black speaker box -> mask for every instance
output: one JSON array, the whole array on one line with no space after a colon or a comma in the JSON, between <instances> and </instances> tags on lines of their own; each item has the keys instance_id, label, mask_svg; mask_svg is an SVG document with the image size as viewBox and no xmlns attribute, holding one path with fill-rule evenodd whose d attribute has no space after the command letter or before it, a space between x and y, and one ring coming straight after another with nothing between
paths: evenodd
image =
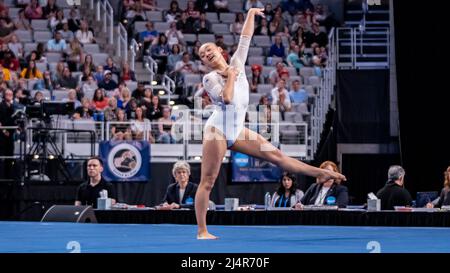
<instances>
[{"instance_id":1,"label":"black speaker box","mask_svg":"<svg viewBox=\"0 0 450 273\"><path fill-rule=\"evenodd\" d=\"M41 222L66 222L87 223L98 223L94 212L92 206L81 206L59 205L55 205L48 209L42 218Z\"/></svg>"}]
</instances>

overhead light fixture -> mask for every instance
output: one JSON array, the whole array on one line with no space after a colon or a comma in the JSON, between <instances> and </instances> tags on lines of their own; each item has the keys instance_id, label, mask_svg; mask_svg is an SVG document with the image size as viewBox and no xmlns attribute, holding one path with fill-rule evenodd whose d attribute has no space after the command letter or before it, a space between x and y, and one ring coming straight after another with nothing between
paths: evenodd
<instances>
[{"instance_id":1,"label":"overhead light fixture","mask_svg":"<svg viewBox=\"0 0 450 273\"><path fill-rule=\"evenodd\" d=\"M36 154L32 157L35 159L39 159L39 155L37 154Z\"/></svg>"},{"instance_id":2,"label":"overhead light fixture","mask_svg":"<svg viewBox=\"0 0 450 273\"><path fill-rule=\"evenodd\" d=\"M164 95L165 93L165 91L161 90L157 93L160 95Z\"/></svg>"},{"instance_id":3,"label":"overhead light fixture","mask_svg":"<svg viewBox=\"0 0 450 273\"><path fill-rule=\"evenodd\" d=\"M157 85L158 84L157 81L154 80L150 83L153 85Z\"/></svg>"},{"instance_id":4,"label":"overhead light fixture","mask_svg":"<svg viewBox=\"0 0 450 273\"><path fill-rule=\"evenodd\" d=\"M175 103L175 102L171 100L169 103L169 105L174 105Z\"/></svg>"},{"instance_id":5,"label":"overhead light fixture","mask_svg":"<svg viewBox=\"0 0 450 273\"><path fill-rule=\"evenodd\" d=\"M198 161L202 160L201 159L201 157L199 156L195 156L194 159Z\"/></svg>"}]
</instances>

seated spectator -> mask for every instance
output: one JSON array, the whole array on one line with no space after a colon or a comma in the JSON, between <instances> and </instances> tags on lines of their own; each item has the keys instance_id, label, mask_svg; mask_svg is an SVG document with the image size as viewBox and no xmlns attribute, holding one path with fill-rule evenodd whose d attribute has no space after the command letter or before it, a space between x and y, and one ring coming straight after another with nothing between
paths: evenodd
<instances>
[{"instance_id":1,"label":"seated spectator","mask_svg":"<svg viewBox=\"0 0 450 273\"><path fill-rule=\"evenodd\" d=\"M74 102L74 109L76 109L82 106L81 102L77 99L77 94L75 89L70 89L68 93L67 94L67 98L63 98L62 101L65 102Z\"/></svg>"},{"instance_id":2,"label":"seated spectator","mask_svg":"<svg viewBox=\"0 0 450 273\"><path fill-rule=\"evenodd\" d=\"M288 208L293 207L300 202L304 194L301 190L297 188L295 175L290 173L284 172L280 180L279 185L277 191L273 193L273 196L270 203L272 207L283 207Z\"/></svg>"},{"instance_id":3,"label":"seated spectator","mask_svg":"<svg viewBox=\"0 0 450 273\"><path fill-rule=\"evenodd\" d=\"M158 74L164 74L166 70L167 62L168 55L170 54L170 48L167 42L167 38L164 33L160 33L159 36L158 41L157 43L152 45L150 49L150 53L153 59L155 59L158 64Z\"/></svg>"},{"instance_id":4,"label":"seated spectator","mask_svg":"<svg viewBox=\"0 0 450 273\"><path fill-rule=\"evenodd\" d=\"M104 91L100 88L98 88L94 93L92 100L93 108L98 111L103 111L108 105L108 97L105 96Z\"/></svg>"},{"instance_id":5,"label":"seated spectator","mask_svg":"<svg viewBox=\"0 0 450 273\"><path fill-rule=\"evenodd\" d=\"M14 29L15 27L12 21L7 17L2 17L4 18L0 18L0 42L3 43L8 44L11 40L11 39L14 34Z\"/></svg>"},{"instance_id":6,"label":"seated spectator","mask_svg":"<svg viewBox=\"0 0 450 273\"><path fill-rule=\"evenodd\" d=\"M303 205L336 205L340 208L345 208L348 204L348 190L346 186L341 185L341 181L333 179L331 179L324 182L318 181L310 186L301 200L301 205L300 203L295 206L297 209L301 209ZM327 169L339 173L339 169L335 163L330 161L324 161L320 166L321 169Z\"/></svg>"},{"instance_id":7,"label":"seated spectator","mask_svg":"<svg viewBox=\"0 0 450 273\"><path fill-rule=\"evenodd\" d=\"M138 102L139 103L141 99L145 96L145 86L143 82L138 82L137 88L132 92L132 97L136 99Z\"/></svg>"},{"instance_id":8,"label":"seated spectator","mask_svg":"<svg viewBox=\"0 0 450 273\"><path fill-rule=\"evenodd\" d=\"M169 48L176 44L184 45L184 37L181 31L176 28L176 22L172 22L171 24L170 22L170 27L165 33L166 37L167 36Z\"/></svg>"},{"instance_id":9,"label":"seated spectator","mask_svg":"<svg viewBox=\"0 0 450 273\"><path fill-rule=\"evenodd\" d=\"M132 99L130 90L126 87L124 85L124 87L117 89L119 90L119 94L115 96L118 101L118 107L119 107L126 110L127 108L128 110L128 105L131 100ZM127 117L128 119L128 116Z\"/></svg>"},{"instance_id":10,"label":"seated spectator","mask_svg":"<svg viewBox=\"0 0 450 273\"><path fill-rule=\"evenodd\" d=\"M186 12L182 12L181 14L181 18L178 20L176 25L178 30L179 30L183 33L194 33L193 24L194 23L189 20L188 13Z\"/></svg>"},{"instance_id":11,"label":"seated spectator","mask_svg":"<svg viewBox=\"0 0 450 273\"><path fill-rule=\"evenodd\" d=\"M257 118L257 130L259 134L260 134L269 141L271 141L271 137L272 127L270 123L272 122L272 110L271 105L269 99L267 95L262 95L259 100L259 103L256 105L256 109L258 113Z\"/></svg>"},{"instance_id":12,"label":"seated spectator","mask_svg":"<svg viewBox=\"0 0 450 273\"><path fill-rule=\"evenodd\" d=\"M25 107L31 103L30 99L27 94L26 95L23 89L19 87L19 88L16 89L14 93L14 99L13 106L14 110L20 109L24 109Z\"/></svg>"},{"instance_id":13,"label":"seated spectator","mask_svg":"<svg viewBox=\"0 0 450 273\"><path fill-rule=\"evenodd\" d=\"M264 8L264 7L263 3L259 0L248 0L245 2L245 6L244 9L247 13L250 8Z\"/></svg>"},{"instance_id":14,"label":"seated spectator","mask_svg":"<svg viewBox=\"0 0 450 273\"><path fill-rule=\"evenodd\" d=\"M84 58L84 60L81 66L80 67L80 71L84 71L87 66L90 70L91 71L95 71L96 67L94 63L93 64L93 59L91 54L87 54Z\"/></svg>"},{"instance_id":15,"label":"seated spectator","mask_svg":"<svg viewBox=\"0 0 450 273\"><path fill-rule=\"evenodd\" d=\"M76 32L80 29L81 25L81 21L80 21L78 12L76 7L72 7L70 11L69 16L68 22L69 30L75 33Z\"/></svg>"},{"instance_id":16,"label":"seated spectator","mask_svg":"<svg viewBox=\"0 0 450 273\"><path fill-rule=\"evenodd\" d=\"M427 208L439 207L446 206L450 206L450 166L449 166L444 173L444 181L443 188L441 191L440 195L435 205L434 201L427 204Z\"/></svg>"},{"instance_id":17,"label":"seated spectator","mask_svg":"<svg viewBox=\"0 0 450 273\"><path fill-rule=\"evenodd\" d=\"M206 18L206 14L203 12L201 12L199 17L195 22L193 26L195 33L200 34L208 34L212 33L211 24Z\"/></svg>"},{"instance_id":18,"label":"seated spectator","mask_svg":"<svg viewBox=\"0 0 450 273\"><path fill-rule=\"evenodd\" d=\"M165 17L166 22L170 23L174 22L176 23L181 17L182 10L179 7L178 1L174 0L170 2L170 9L164 12L165 13L164 17Z\"/></svg>"},{"instance_id":19,"label":"seated spectator","mask_svg":"<svg viewBox=\"0 0 450 273\"><path fill-rule=\"evenodd\" d=\"M129 64L126 62L125 61L122 65L122 70L120 80L120 82L131 81L136 81L135 73L132 69L131 71Z\"/></svg>"},{"instance_id":20,"label":"seated spectator","mask_svg":"<svg viewBox=\"0 0 450 273\"><path fill-rule=\"evenodd\" d=\"M16 30L26 30L31 31L32 29L31 23L30 23L29 19L25 17L25 11L26 10L22 9L20 10L19 11L18 16L14 21L14 25Z\"/></svg>"},{"instance_id":21,"label":"seated spectator","mask_svg":"<svg viewBox=\"0 0 450 273\"><path fill-rule=\"evenodd\" d=\"M78 40L74 39L74 35L72 31L69 28L69 26L67 22L65 23L64 23L61 30L58 31L61 33L62 37L66 42L67 43L71 43L71 41L76 40L78 43Z\"/></svg>"},{"instance_id":22,"label":"seated spectator","mask_svg":"<svg viewBox=\"0 0 450 273\"><path fill-rule=\"evenodd\" d=\"M286 83L284 79L279 79L278 83L276 88L272 89L271 93L272 101L272 105L278 105L283 121L284 119L284 112L292 110L291 109L291 103L289 93L285 87Z\"/></svg>"},{"instance_id":23,"label":"seated spectator","mask_svg":"<svg viewBox=\"0 0 450 273\"><path fill-rule=\"evenodd\" d=\"M278 35L289 36L289 30L282 16L281 11L276 11L274 16L272 20L269 25L270 31L273 35Z\"/></svg>"},{"instance_id":24,"label":"seated spectator","mask_svg":"<svg viewBox=\"0 0 450 273\"><path fill-rule=\"evenodd\" d=\"M20 74L20 78L31 79L43 79L43 77L42 73L36 66L36 65L35 61L30 61L27 68L23 69L21 73Z\"/></svg>"},{"instance_id":25,"label":"seated spectator","mask_svg":"<svg viewBox=\"0 0 450 273\"><path fill-rule=\"evenodd\" d=\"M189 0L187 3L187 7L185 11L187 15L187 19L190 24L194 24L200 16L200 11L195 5L195 4L193 0ZM195 29L194 27L193 29Z\"/></svg>"},{"instance_id":26,"label":"seated spectator","mask_svg":"<svg viewBox=\"0 0 450 273\"><path fill-rule=\"evenodd\" d=\"M199 71L198 70L194 62L190 60L190 55L188 52L184 52L182 58L182 60L177 62L175 66L175 71L173 72L179 73L183 76L186 74L196 73Z\"/></svg>"},{"instance_id":27,"label":"seated spectator","mask_svg":"<svg viewBox=\"0 0 450 273\"><path fill-rule=\"evenodd\" d=\"M164 107L162 117L158 119L159 136L158 141L158 142L163 143L176 143L176 141L173 136L171 130L174 123L174 122L171 118L171 111L169 107Z\"/></svg>"},{"instance_id":28,"label":"seated spectator","mask_svg":"<svg viewBox=\"0 0 450 273\"><path fill-rule=\"evenodd\" d=\"M235 22L230 25L230 33L231 33L238 37L241 34L243 25L245 20L244 15L242 12L238 12L237 14L236 12Z\"/></svg>"},{"instance_id":29,"label":"seated spectator","mask_svg":"<svg viewBox=\"0 0 450 273\"><path fill-rule=\"evenodd\" d=\"M112 199L110 204L115 205L117 198L115 190L112 184L104 180L101 175L103 171L103 161L98 157L91 157L87 162L87 172L89 179L88 181L83 183L78 187L75 202L75 206L88 205L98 208L97 199L99 198L101 190L106 190L108 193L108 197Z\"/></svg>"},{"instance_id":30,"label":"seated spectator","mask_svg":"<svg viewBox=\"0 0 450 273\"><path fill-rule=\"evenodd\" d=\"M275 37L275 41L274 42L270 48L268 55L270 57L277 56L275 57L285 58L285 48L283 44L282 45L282 40L281 36L277 34Z\"/></svg>"},{"instance_id":31,"label":"seated spectator","mask_svg":"<svg viewBox=\"0 0 450 273\"><path fill-rule=\"evenodd\" d=\"M136 118L136 110L139 106L136 99L134 98L130 98L129 102L126 104L125 109L127 117L128 118L131 120L135 120Z\"/></svg>"},{"instance_id":32,"label":"seated spectator","mask_svg":"<svg viewBox=\"0 0 450 273\"><path fill-rule=\"evenodd\" d=\"M263 35L271 37L272 35L271 31L270 30L268 22L266 19L267 18L261 18L260 22L256 28L255 31L255 35Z\"/></svg>"},{"instance_id":33,"label":"seated spectator","mask_svg":"<svg viewBox=\"0 0 450 273\"><path fill-rule=\"evenodd\" d=\"M75 109L75 113L73 115L73 119L92 119L94 111L91 109L91 103L89 99L85 97L81 100L81 106L80 106Z\"/></svg>"},{"instance_id":34,"label":"seated spectator","mask_svg":"<svg viewBox=\"0 0 450 273\"><path fill-rule=\"evenodd\" d=\"M112 58L110 57L108 57L106 61L106 65L103 66L102 75L102 79L100 80L97 79L97 82L99 82L103 80L103 71L110 70L113 75L117 75L118 80L120 77L120 70L115 64ZM98 69L97 71L99 71Z\"/></svg>"},{"instance_id":35,"label":"seated spectator","mask_svg":"<svg viewBox=\"0 0 450 273\"><path fill-rule=\"evenodd\" d=\"M152 102L150 107L151 108L147 109L147 118L152 121L153 121L157 120L162 117L163 108L158 95L154 95L152 98Z\"/></svg>"},{"instance_id":36,"label":"seated spectator","mask_svg":"<svg viewBox=\"0 0 450 273\"><path fill-rule=\"evenodd\" d=\"M52 80L57 83L63 76L64 72L65 64L64 62L58 62L56 66L56 70L52 76Z\"/></svg>"},{"instance_id":37,"label":"seated spectator","mask_svg":"<svg viewBox=\"0 0 450 273\"><path fill-rule=\"evenodd\" d=\"M87 81L83 82L82 85L81 89L84 94L96 92L94 91L98 89L98 86L92 75L91 75L87 77Z\"/></svg>"},{"instance_id":38,"label":"seated spectator","mask_svg":"<svg viewBox=\"0 0 450 273\"><path fill-rule=\"evenodd\" d=\"M278 82L280 78L280 74L283 69L285 69L285 66L283 62L277 62L274 70L270 71L269 76L269 82L274 86L275 86L277 82Z\"/></svg>"},{"instance_id":39,"label":"seated spectator","mask_svg":"<svg viewBox=\"0 0 450 273\"><path fill-rule=\"evenodd\" d=\"M128 10L126 14L126 18L129 20L131 25L134 25L135 22L140 21L147 21L147 17L145 11L142 6L141 2L135 2L135 3L132 8Z\"/></svg>"},{"instance_id":40,"label":"seated spectator","mask_svg":"<svg viewBox=\"0 0 450 273\"><path fill-rule=\"evenodd\" d=\"M286 59L287 62L290 67L295 67L297 71L298 72L304 65L299 56L300 51L300 47L297 45L295 45L293 50L289 53Z\"/></svg>"},{"instance_id":41,"label":"seated spectator","mask_svg":"<svg viewBox=\"0 0 450 273\"><path fill-rule=\"evenodd\" d=\"M132 140L132 136L131 127L129 123L124 123L128 121L126 117L125 111L122 109L118 108L116 111L117 123L113 123L111 127L111 131L112 139L115 140L119 141L126 140Z\"/></svg>"},{"instance_id":42,"label":"seated spectator","mask_svg":"<svg viewBox=\"0 0 450 273\"><path fill-rule=\"evenodd\" d=\"M228 4L228 0L214 0L214 6L216 11L220 14L220 13L229 12Z\"/></svg>"},{"instance_id":43,"label":"seated spectator","mask_svg":"<svg viewBox=\"0 0 450 273\"><path fill-rule=\"evenodd\" d=\"M41 19L43 15L43 12L41 7L39 4L38 0L31 0L29 4L26 6L25 11L25 17L30 20L37 19Z\"/></svg>"},{"instance_id":44,"label":"seated spectator","mask_svg":"<svg viewBox=\"0 0 450 273\"><path fill-rule=\"evenodd\" d=\"M197 191L198 185L193 183L189 181L190 171L190 166L187 162L183 161L179 161L174 164L172 171L172 174L175 179L175 183L169 185L167 189L161 205L156 208L159 209L169 209L189 208L193 209L194 207L196 191Z\"/></svg>"},{"instance_id":45,"label":"seated spectator","mask_svg":"<svg viewBox=\"0 0 450 273\"><path fill-rule=\"evenodd\" d=\"M81 43L76 39L74 39L70 41L69 46L67 52L66 60L69 68L72 71L78 71L78 64L82 62L83 58L85 61L85 59ZM94 68L90 67L92 71L95 71L95 66Z\"/></svg>"},{"instance_id":46,"label":"seated spectator","mask_svg":"<svg viewBox=\"0 0 450 273\"><path fill-rule=\"evenodd\" d=\"M2 66L9 69L12 72L17 72L20 68L19 60L15 57L14 52L9 49L5 51L4 54L2 62Z\"/></svg>"},{"instance_id":47,"label":"seated spectator","mask_svg":"<svg viewBox=\"0 0 450 273\"><path fill-rule=\"evenodd\" d=\"M322 77L322 64L320 58L317 56L313 56L312 60L313 64L313 65L315 76Z\"/></svg>"},{"instance_id":48,"label":"seated spectator","mask_svg":"<svg viewBox=\"0 0 450 273\"><path fill-rule=\"evenodd\" d=\"M107 91L114 91L118 86L118 84L112 79L112 75L111 71L107 70L105 70L104 73L104 79L99 84L98 82L98 87L103 89Z\"/></svg>"},{"instance_id":49,"label":"seated spectator","mask_svg":"<svg viewBox=\"0 0 450 273\"><path fill-rule=\"evenodd\" d=\"M105 71L103 66L99 65L96 70L93 75L96 82L99 83L103 81L104 79L104 71Z\"/></svg>"},{"instance_id":50,"label":"seated spectator","mask_svg":"<svg viewBox=\"0 0 450 273\"><path fill-rule=\"evenodd\" d=\"M47 5L42 9L43 11L43 18L46 19L50 19L53 17L51 16L56 16L57 12L60 10L58 6L56 4L56 0L47 0Z\"/></svg>"},{"instance_id":51,"label":"seated spectator","mask_svg":"<svg viewBox=\"0 0 450 273\"><path fill-rule=\"evenodd\" d=\"M107 107L103 110L105 119L105 121L113 121L117 120L117 111L118 109L117 104L117 100L114 98L116 97L110 97L108 100L108 102Z\"/></svg>"},{"instance_id":52,"label":"seated spectator","mask_svg":"<svg viewBox=\"0 0 450 273\"><path fill-rule=\"evenodd\" d=\"M81 21L80 28L77 32L76 30L76 35L75 35L79 42L83 44L95 43L94 35L93 35L92 31L88 29L88 26L86 21Z\"/></svg>"},{"instance_id":53,"label":"seated spectator","mask_svg":"<svg viewBox=\"0 0 450 273\"><path fill-rule=\"evenodd\" d=\"M51 76L51 75L50 71L46 70L43 75L43 83L42 88L47 90L52 91L55 89L56 89L56 84L53 80Z\"/></svg>"},{"instance_id":54,"label":"seated spectator","mask_svg":"<svg viewBox=\"0 0 450 273\"><path fill-rule=\"evenodd\" d=\"M323 47L327 45L328 43L328 38L327 34L321 31L320 32L320 28L319 24L313 24L312 27L312 44L316 43L319 47Z\"/></svg>"},{"instance_id":55,"label":"seated spectator","mask_svg":"<svg viewBox=\"0 0 450 273\"><path fill-rule=\"evenodd\" d=\"M169 71L173 71L175 68L176 63L182 59L182 55L180 51L180 47L178 44L174 44L171 49L171 52L169 56L168 57L167 70Z\"/></svg>"},{"instance_id":56,"label":"seated spectator","mask_svg":"<svg viewBox=\"0 0 450 273\"><path fill-rule=\"evenodd\" d=\"M377 192L377 196L381 201L381 210L394 210L396 206L412 206L412 198L410 194L404 187L404 181L405 171L402 167L397 165L394 165L389 168L388 173L388 180L385 186Z\"/></svg>"},{"instance_id":57,"label":"seated spectator","mask_svg":"<svg viewBox=\"0 0 450 273\"><path fill-rule=\"evenodd\" d=\"M13 34L9 43L8 44L8 48L13 52L14 56L18 58L22 58L24 57L23 52L24 52L22 43L19 40L17 36L18 35Z\"/></svg>"},{"instance_id":58,"label":"seated spectator","mask_svg":"<svg viewBox=\"0 0 450 273\"><path fill-rule=\"evenodd\" d=\"M158 37L158 33L154 28L154 23L150 21L149 21L144 25L146 26L146 30L139 33L139 40L142 44L143 42L143 52L147 52L147 51L151 45L152 45L154 40Z\"/></svg>"},{"instance_id":59,"label":"seated spectator","mask_svg":"<svg viewBox=\"0 0 450 273\"><path fill-rule=\"evenodd\" d=\"M44 101L46 100L46 99L41 91L37 91L34 96L32 101L31 104L40 104Z\"/></svg>"},{"instance_id":60,"label":"seated spectator","mask_svg":"<svg viewBox=\"0 0 450 273\"><path fill-rule=\"evenodd\" d=\"M308 98L309 96L307 92L302 88L301 89L301 84L299 80L294 80L292 83L292 88L289 93L289 96L292 103L308 103Z\"/></svg>"},{"instance_id":61,"label":"seated spectator","mask_svg":"<svg viewBox=\"0 0 450 273\"><path fill-rule=\"evenodd\" d=\"M68 24L68 20L65 18L64 17L64 13L62 9L56 12L56 15L50 17L50 28L52 32L58 31L63 29L63 25L66 24Z\"/></svg>"},{"instance_id":62,"label":"seated spectator","mask_svg":"<svg viewBox=\"0 0 450 273\"><path fill-rule=\"evenodd\" d=\"M63 38L62 40L62 35L59 31L54 33L54 39L49 40L47 43L47 51L52 52L62 52L66 51L67 47L66 42Z\"/></svg>"},{"instance_id":63,"label":"seated spectator","mask_svg":"<svg viewBox=\"0 0 450 273\"><path fill-rule=\"evenodd\" d=\"M3 81L10 81L11 79L11 74L9 69L8 68L4 68L2 64L0 62L0 79Z\"/></svg>"},{"instance_id":64,"label":"seated spectator","mask_svg":"<svg viewBox=\"0 0 450 273\"><path fill-rule=\"evenodd\" d=\"M152 102L153 92L154 91L150 88L145 88L144 95L140 100L139 102L139 106L141 106L145 111L146 113L150 108Z\"/></svg>"},{"instance_id":65,"label":"seated spectator","mask_svg":"<svg viewBox=\"0 0 450 273\"><path fill-rule=\"evenodd\" d=\"M79 89L78 84L78 80L72 76L72 74L68 67L65 67L64 69L63 76L57 83L57 87L59 88L74 89L78 90Z\"/></svg>"},{"instance_id":66,"label":"seated spectator","mask_svg":"<svg viewBox=\"0 0 450 273\"><path fill-rule=\"evenodd\" d=\"M258 91L257 86L259 85L257 84L262 84L264 83L263 78L261 73L262 71L262 66L260 65L255 64L251 66L251 69L252 73L251 78L249 82L250 92L255 93L259 92Z\"/></svg>"},{"instance_id":67,"label":"seated spectator","mask_svg":"<svg viewBox=\"0 0 450 273\"><path fill-rule=\"evenodd\" d=\"M135 117L131 126L131 130L133 137L134 140L146 140L152 143L156 142L151 134L151 126L150 121L146 118L145 118L143 110L141 107L137 107L135 111ZM147 132L147 138L145 138L145 132Z\"/></svg>"}]
</instances>

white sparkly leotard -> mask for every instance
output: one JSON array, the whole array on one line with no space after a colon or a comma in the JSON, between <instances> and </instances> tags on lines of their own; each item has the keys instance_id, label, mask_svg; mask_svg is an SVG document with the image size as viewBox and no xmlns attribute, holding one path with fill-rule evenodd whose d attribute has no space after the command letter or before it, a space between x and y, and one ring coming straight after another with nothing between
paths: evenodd
<instances>
[{"instance_id":1,"label":"white sparkly leotard","mask_svg":"<svg viewBox=\"0 0 450 273\"><path fill-rule=\"evenodd\" d=\"M239 42L238 47L231 59L230 65L237 68L240 71L234 84L234 93L231 103L227 105L223 102L222 93L226 80L214 70L203 77L203 85L211 100L216 106L214 111L205 124L205 131L210 127L215 127L216 129L221 131L226 138L228 148L233 145L244 127L245 117L249 102L249 86L245 72L245 64L249 48L251 37L242 35Z\"/></svg>"}]
</instances>

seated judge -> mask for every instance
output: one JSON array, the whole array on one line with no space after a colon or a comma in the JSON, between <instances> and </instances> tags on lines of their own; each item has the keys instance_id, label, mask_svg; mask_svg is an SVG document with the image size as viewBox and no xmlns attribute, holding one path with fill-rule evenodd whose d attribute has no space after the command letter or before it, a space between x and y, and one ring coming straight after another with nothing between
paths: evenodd
<instances>
[{"instance_id":1,"label":"seated judge","mask_svg":"<svg viewBox=\"0 0 450 273\"><path fill-rule=\"evenodd\" d=\"M187 162L183 161L179 161L174 164L172 171L173 177L175 178L176 182L169 185L161 205L156 208L159 209L169 209L190 208L194 208L194 200L196 193L198 185L189 181L190 171L190 166Z\"/></svg>"},{"instance_id":2,"label":"seated judge","mask_svg":"<svg viewBox=\"0 0 450 273\"><path fill-rule=\"evenodd\" d=\"M111 205L115 204L117 199L115 191L111 183L106 182L102 177L101 174L103 171L103 161L98 157L91 157L87 162L87 171L89 179L88 181L81 184L78 188L76 197L75 206L86 205L90 205L97 209L97 200L100 196L100 192L103 190L107 190L108 194L108 198L111 198Z\"/></svg>"},{"instance_id":3,"label":"seated judge","mask_svg":"<svg viewBox=\"0 0 450 273\"><path fill-rule=\"evenodd\" d=\"M340 208L345 208L348 204L348 190L346 186L341 185L341 181L333 179L331 179L321 183L318 181L310 186L305 193L300 203L295 206L296 209L301 209L303 205L336 205ZM339 172L337 165L331 161L324 161L320 166L321 169L327 169L335 172ZM335 200L333 204L329 204L328 200Z\"/></svg>"},{"instance_id":4,"label":"seated judge","mask_svg":"<svg viewBox=\"0 0 450 273\"><path fill-rule=\"evenodd\" d=\"M381 201L381 210L394 210L396 206L412 206L412 198L409 192L404 187L404 183L405 171L402 167L397 165L394 165L389 168L388 173L388 180L384 187L377 192L377 196Z\"/></svg>"},{"instance_id":5,"label":"seated judge","mask_svg":"<svg viewBox=\"0 0 450 273\"><path fill-rule=\"evenodd\" d=\"M450 206L450 166L449 166L444 173L444 179L443 188L441 191L439 198L435 201L431 202L426 205L427 208L439 207L446 206Z\"/></svg>"}]
</instances>

